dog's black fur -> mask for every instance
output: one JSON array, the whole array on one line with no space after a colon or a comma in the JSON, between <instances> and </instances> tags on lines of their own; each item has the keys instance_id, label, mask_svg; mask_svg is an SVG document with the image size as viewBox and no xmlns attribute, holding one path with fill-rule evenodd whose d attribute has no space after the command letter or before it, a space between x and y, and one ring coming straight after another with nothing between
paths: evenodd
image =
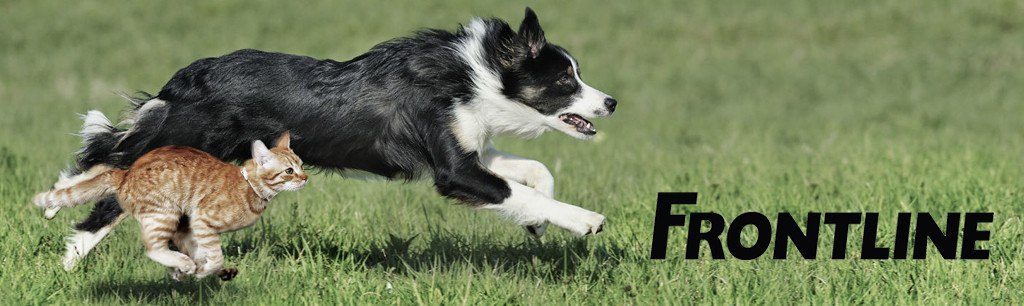
<instances>
[{"instance_id":1,"label":"dog's black fur","mask_svg":"<svg viewBox=\"0 0 1024 306\"><path fill-rule=\"evenodd\" d=\"M465 52L480 52L487 68L500 77L501 96L525 105L545 116L557 116L578 98L586 85L571 79L578 71L572 58L560 47L547 43L534 13L528 9L518 34L500 19L475 20L473 25L487 33L469 33L465 26L455 33L439 30L425 30L413 36L378 44L367 53L345 62L245 49L221 57L201 59L178 71L157 95L135 99L137 115L129 116L131 128L124 129L105 124L102 132L83 132L86 145L78 154L75 174L101 163L125 168L145 152L167 145L193 146L224 160L249 159L248 143L256 139L268 141L288 130L293 138L291 148L309 165L328 170L358 169L390 178L411 178L422 174L431 175L440 194L468 204L500 204L512 194L506 181L480 165L480 151L457 136L455 108L479 100L479 77L474 75L474 65L465 61ZM87 219L76 225L76 230L94 232L115 222L122 211L113 198L99 202ZM592 124L581 117L591 114L562 114L560 118L579 132L578 139L594 135ZM601 116L612 114L616 102L608 96L603 103L608 108ZM467 51L467 39L479 38L479 49Z\"/></svg>"}]
</instances>

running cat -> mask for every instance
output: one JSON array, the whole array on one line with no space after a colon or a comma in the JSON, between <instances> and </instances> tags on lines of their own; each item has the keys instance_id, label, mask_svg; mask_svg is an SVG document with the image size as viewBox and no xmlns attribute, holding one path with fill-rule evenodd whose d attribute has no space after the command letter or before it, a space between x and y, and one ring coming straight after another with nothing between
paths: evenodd
<instances>
[{"instance_id":1,"label":"running cat","mask_svg":"<svg viewBox=\"0 0 1024 306\"><path fill-rule=\"evenodd\" d=\"M214 273L224 280L232 280L238 272L236 268L224 268L219 234L251 226L264 211L268 202L280 191L301 189L307 181L307 175L303 173L301 160L291 151L289 134L285 132L280 138L276 147L268 149L262 141L257 140L252 143L252 158L239 167L221 161L209 154L190 147L170 146L154 150L137 159L128 170L114 169L105 165L94 166L73 182L59 181L53 190L36 195L32 201L42 208L71 207L100 200L114 194L123 210L134 216L139 222L147 256L164 265L172 268L172 277L181 282L191 273L201 278ZM168 241L173 241L179 251L170 250Z\"/></svg>"}]
</instances>

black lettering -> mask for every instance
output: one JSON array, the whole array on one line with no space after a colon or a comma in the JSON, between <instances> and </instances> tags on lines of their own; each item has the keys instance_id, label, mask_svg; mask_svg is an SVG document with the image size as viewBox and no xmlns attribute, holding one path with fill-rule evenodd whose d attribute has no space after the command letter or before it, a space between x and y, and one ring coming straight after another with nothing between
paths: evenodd
<instances>
[{"instance_id":1,"label":"black lettering","mask_svg":"<svg viewBox=\"0 0 1024 306\"><path fill-rule=\"evenodd\" d=\"M701 240L707 241L711 251L713 259L723 259L725 258L720 237L725 227L725 222L723 217L716 213L692 213L690 222L688 226L686 253L686 259L698 259ZM699 231L703 222L708 220L711 224L709 231L703 233Z\"/></svg>"},{"instance_id":2,"label":"black lettering","mask_svg":"<svg viewBox=\"0 0 1024 306\"><path fill-rule=\"evenodd\" d=\"M990 231L982 231L978 230L978 223L992 223L994 214L990 212L988 213L966 213L963 232L963 239L961 253L961 259L989 259L989 251L984 249L976 249L975 246L977 241L986 241L990 239Z\"/></svg>"},{"instance_id":3,"label":"black lettering","mask_svg":"<svg viewBox=\"0 0 1024 306\"><path fill-rule=\"evenodd\" d=\"M955 259L958 236L959 221L960 217L959 213L947 213L946 231L944 235L941 229L929 213L918 213L917 223L915 237L913 259L925 259L927 252L927 240L930 240L944 259Z\"/></svg>"},{"instance_id":4,"label":"black lettering","mask_svg":"<svg viewBox=\"0 0 1024 306\"><path fill-rule=\"evenodd\" d=\"M669 228L672 226L683 226L685 223L685 215L675 215L671 214L672 205L677 204L696 204L698 194L694 192L658 192L657 205L655 215L654 228L650 259L665 259L666 250Z\"/></svg>"},{"instance_id":5,"label":"black lettering","mask_svg":"<svg viewBox=\"0 0 1024 306\"><path fill-rule=\"evenodd\" d=\"M907 249L909 242L909 235L912 213L899 213L897 223L893 259L907 259Z\"/></svg>"},{"instance_id":6,"label":"black lettering","mask_svg":"<svg viewBox=\"0 0 1024 306\"><path fill-rule=\"evenodd\" d=\"M771 242L771 225L767 217L759 213L753 212L748 212L740 215L734 219L728 230L727 243L731 254L736 258L744 260L752 260L762 255L767 249ZM757 231L757 238L754 244L749 248L744 246L741 242L741 235L743 228L749 225L753 225Z\"/></svg>"},{"instance_id":7,"label":"black lettering","mask_svg":"<svg viewBox=\"0 0 1024 306\"><path fill-rule=\"evenodd\" d=\"M876 244L878 232L878 213L865 213L864 228L864 234L862 242L862 250L861 259L887 259L889 255L889 248L884 248L876 247Z\"/></svg>"},{"instance_id":8,"label":"black lettering","mask_svg":"<svg viewBox=\"0 0 1024 306\"><path fill-rule=\"evenodd\" d=\"M808 213L807 222L807 229L806 233L802 232L799 226L792 216L788 213L779 213L778 215L774 253L773 255L774 259L787 259L787 239L793 243L804 259L816 259L816 253L819 234L820 220L820 213Z\"/></svg>"},{"instance_id":9,"label":"black lettering","mask_svg":"<svg viewBox=\"0 0 1024 306\"><path fill-rule=\"evenodd\" d=\"M861 217L861 213L826 213L824 221L825 224L835 224L835 232L832 259L846 259L846 252L849 227L852 224L856 224L860 223Z\"/></svg>"}]
</instances>

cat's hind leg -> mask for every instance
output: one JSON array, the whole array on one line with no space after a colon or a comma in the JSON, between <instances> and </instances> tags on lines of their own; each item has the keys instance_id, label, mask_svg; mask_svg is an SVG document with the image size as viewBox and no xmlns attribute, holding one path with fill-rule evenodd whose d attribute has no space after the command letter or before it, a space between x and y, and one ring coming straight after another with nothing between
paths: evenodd
<instances>
[{"instance_id":1,"label":"cat's hind leg","mask_svg":"<svg viewBox=\"0 0 1024 306\"><path fill-rule=\"evenodd\" d=\"M191 231L187 226L187 217L184 217L179 223L177 231L175 231L172 237L172 241L180 252L189 257L194 263L196 267L203 265L203 263L197 262L195 257L196 243ZM186 280L189 273L177 268L170 268L170 271L172 278L180 282Z\"/></svg>"}]
</instances>

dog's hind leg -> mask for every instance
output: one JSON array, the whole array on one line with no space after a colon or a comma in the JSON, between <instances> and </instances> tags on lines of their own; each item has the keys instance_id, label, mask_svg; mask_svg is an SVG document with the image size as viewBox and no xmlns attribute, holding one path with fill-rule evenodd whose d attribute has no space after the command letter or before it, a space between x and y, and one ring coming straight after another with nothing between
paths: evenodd
<instances>
[{"instance_id":1,"label":"dog's hind leg","mask_svg":"<svg viewBox=\"0 0 1024 306\"><path fill-rule=\"evenodd\" d=\"M554 179L551 173L545 165L537 161L524 158L499 151L492 147L482 154L480 158L483 165L496 174L506 179L519 183L536 190L548 198L554 199ZM533 225L524 225L524 228L533 236L539 238L545 233L548 223L543 221L541 224Z\"/></svg>"},{"instance_id":2,"label":"dog's hind leg","mask_svg":"<svg viewBox=\"0 0 1024 306\"><path fill-rule=\"evenodd\" d=\"M119 205L113 197L99 201L87 220L95 220L103 222L84 222L76 226L74 230L75 234L67 238L66 249L66 253L62 260L64 267L66 271L71 271L84 256L85 256L128 215L122 211ZM114 210L107 209L112 207ZM98 214L103 216L96 216Z\"/></svg>"}]
</instances>

